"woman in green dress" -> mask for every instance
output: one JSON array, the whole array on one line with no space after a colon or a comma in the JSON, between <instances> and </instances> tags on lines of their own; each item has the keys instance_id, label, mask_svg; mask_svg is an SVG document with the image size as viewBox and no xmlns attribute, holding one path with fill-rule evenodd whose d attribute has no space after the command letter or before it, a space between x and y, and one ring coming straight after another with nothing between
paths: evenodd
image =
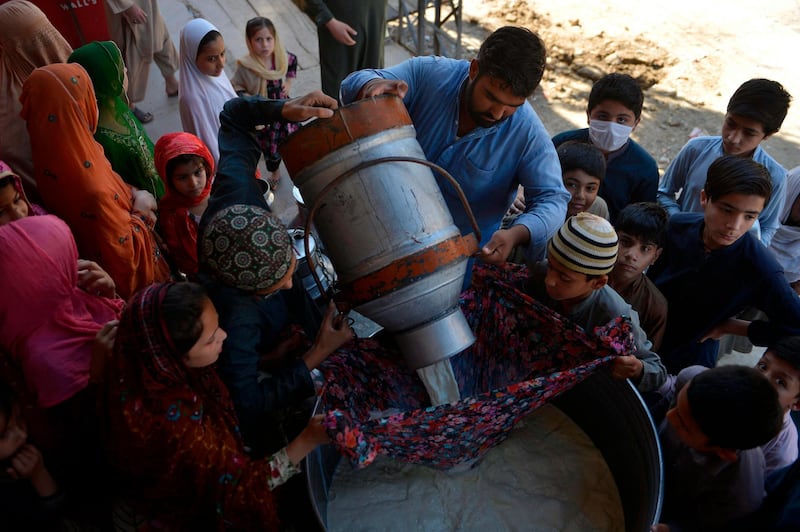
<instances>
[{"instance_id":1,"label":"woman in green dress","mask_svg":"<svg viewBox=\"0 0 800 532\"><path fill-rule=\"evenodd\" d=\"M147 190L159 200L164 193L164 186L155 167L154 160L154 146L143 127L128 106L125 100L127 80L126 71L119 48L113 41L95 41L76 49L70 56L68 61L80 64L86 69L93 83L97 99L99 114L99 123L94 137L102 146L106 156L115 171L128 183L140 189Z\"/></svg>"}]
</instances>

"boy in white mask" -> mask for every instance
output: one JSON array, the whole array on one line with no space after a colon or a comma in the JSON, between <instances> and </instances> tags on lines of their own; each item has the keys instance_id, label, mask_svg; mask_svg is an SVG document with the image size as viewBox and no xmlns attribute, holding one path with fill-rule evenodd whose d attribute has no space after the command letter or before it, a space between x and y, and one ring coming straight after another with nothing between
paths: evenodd
<instances>
[{"instance_id":1,"label":"boy in white mask","mask_svg":"<svg viewBox=\"0 0 800 532\"><path fill-rule=\"evenodd\" d=\"M772 199L759 214L754 235L758 237L765 246L769 246L772 238L780 226L780 217L786 193L786 170L761 147L761 143L779 130L788 111L791 96L780 83L766 79L751 79L740 86L729 100L720 136L707 136L691 139L669 165L658 188L658 202L672 215L679 212L702 212L700 192L703 188L709 167L713 161L726 154L752 159L766 167L772 182Z\"/></svg>"},{"instance_id":2,"label":"boy in white mask","mask_svg":"<svg viewBox=\"0 0 800 532\"><path fill-rule=\"evenodd\" d=\"M611 222L615 220L617 213L630 203L655 201L659 176L657 162L644 148L629 137L640 122L644 96L636 80L626 74L612 73L603 77L592 86L587 107L588 128L563 132L552 138L556 147L570 140L589 142L599 148L604 154L607 164L606 176L600 186L598 195L607 202Z\"/></svg>"}]
</instances>

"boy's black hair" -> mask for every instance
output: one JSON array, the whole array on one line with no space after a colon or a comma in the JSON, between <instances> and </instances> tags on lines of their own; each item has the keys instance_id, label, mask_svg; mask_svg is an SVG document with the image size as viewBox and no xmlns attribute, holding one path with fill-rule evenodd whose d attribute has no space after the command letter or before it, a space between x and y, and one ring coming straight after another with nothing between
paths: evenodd
<instances>
[{"instance_id":1,"label":"boy's black hair","mask_svg":"<svg viewBox=\"0 0 800 532\"><path fill-rule=\"evenodd\" d=\"M626 74L618 73L612 73L604 76L594 83L590 92L588 103L588 111L591 112L597 105L606 100L612 100L620 103L633 112L636 119L640 118L642 112L644 97L643 92L641 88L634 78Z\"/></svg>"},{"instance_id":2,"label":"boy's black hair","mask_svg":"<svg viewBox=\"0 0 800 532\"><path fill-rule=\"evenodd\" d=\"M715 160L710 166L707 172L707 177L704 187L705 194L709 200L714 201L726 195L734 193L764 197L766 207L771 197L772 191L772 184L769 172L764 166L749 158L740 157L731 155L725 155Z\"/></svg>"},{"instance_id":3,"label":"boy's black hair","mask_svg":"<svg viewBox=\"0 0 800 532\"><path fill-rule=\"evenodd\" d=\"M178 165L187 164L197 161L204 166L204 167L208 175L209 169L204 158L198 155L189 153L190 154L183 154L175 156L167 162L165 171L167 175L161 177L166 181L171 180L175 169ZM212 177L207 175L208 178Z\"/></svg>"},{"instance_id":4,"label":"boy's black hair","mask_svg":"<svg viewBox=\"0 0 800 532\"><path fill-rule=\"evenodd\" d=\"M246 26L246 37L248 41L254 36L256 32L263 28L268 29L275 38L276 34L276 30L272 21L268 18L259 16L260 17L254 17L247 21Z\"/></svg>"},{"instance_id":5,"label":"boy's black hair","mask_svg":"<svg viewBox=\"0 0 800 532\"><path fill-rule=\"evenodd\" d=\"M221 37L221 33L216 30L211 30L205 34L201 40L198 45L197 52L195 59L196 60L200 55L205 46Z\"/></svg>"},{"instance_id":6,"label":"boy's black hair","mask_svg":"<svg viewBox=\"0 0 800 532\"><path fill-rule=\"evenodd\" d=\"M665 209L656 202L636 202L628 205L619 212L614 223L615 230L624 232L637 238L642 242L654 244L661 249L665 244L668 215Z\"/></svg>"},{"instance_id":7,"label":"boy's black hair","mask_svg":"<svg viewBox=\"0 0 800 532\"><path fill-rule=\"evenodd\" d=\"M800 371L800 336L783 336L769 345L767 349L769 351L779 358L792 365L796 370Z\"/></svg>"},{"instance_id":8,"label":"boy's black hair","mask_svg":"<svg viewBox=\"0 0 800 532\"><path fill-rule=\"evenodd\" d=\"M742 84L734 93L730 99L727 108L727 112L757 121L762 125L766 135L773 134L779 130L787 114L792 97L779 82L766 79L759 78L749 80Z\"/></svg>"},{"instance_id":9,"label":"boy's black hair","mask_svg":"<svg viewBox=\"0 0 800 532\"><path fill-rule=\"evenodd\" d=\"M516 96L526 98L533 94L540 82L543 74L546 62L546 51L544 43L537 34L523 27L505 26L493 32L482 44L477 54L478 66L478 77L485 75L501 80L511 91Z\"/></svg>"},{"instance_id":10,"label":"boy's black hair","mask_svg":"<svg viewBox=\"0 0 800 532\"><path fill-rule=\"evenodd\" d=\"M172 342L180 356L186 355L202 335L202 324L200 319L209 296L201 285L189 282L178 282L168 288L161 305L161 317Z\"/></svg>"},{"instance_id":11,"label":"boy's black hair","mask_svg":"<svg viewBox=\"0 0 800 532\"><path fill-rule=\"evenodd\" d=\"M562 174L574 170L580 170L591 176L596 178L602 182L606 174L606 161L601 150L595 146L586 142L574 141L568 141L558 146L557 153L561 166Z\"/></svg>"},{"instance_id":12,"label":"boy's black hair","mask_svg":"<svg viewBox=\"0 0 800 532\"><path fill-rule=\"evenodd\" d=\"M728 365L712 368L698 374L689 382L686 392L691 415L700 429L709 439L709 444L731 450L742 450L754 448L765 444L779 432L783 423L783 412L775 388L760 371L747 366Z\"/></svg>"}]
</instances>

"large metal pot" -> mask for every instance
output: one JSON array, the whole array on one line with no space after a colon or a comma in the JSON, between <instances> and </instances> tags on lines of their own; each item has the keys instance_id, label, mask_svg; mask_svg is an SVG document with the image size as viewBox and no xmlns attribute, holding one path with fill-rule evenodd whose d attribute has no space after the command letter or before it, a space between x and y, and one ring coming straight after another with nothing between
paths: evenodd
<instances>
[{"instance_id":1,"label":"large metal pot","mask_svg":"<svg viewBox=\"0 0 800 532\"><path fill-rule=\"evenodd\" d=\"M445 171L426 161L403 101L393 95L357 101L337 110L332 118L314 121L293 134L281 147L282 158L309 211L305 234L314 226L337 273L339 298L393 334L411 369L416 369L432 365L462 351L475 341L457 304L469 256L476 251L480 234L463 237L454 223L431 169L435 169L445 175L463 198L460 187ZM472 216L464 197L465 210Z\"/></svg>"},{"instance_id":2,"label":"large metal pot","mask_svg":"<svg viewBox=\"0 0 800 532\"><path fill-rule=\"evenodd\" d=\"M553 403L571 418L590 438L603 455L614 477L623 506L626 532L645 532L658 522L661 510L663 487L663 462L656 428L640 395L629 381L612 379L606 371L600 371L555 399ZM327 523L328 490L340 458L331 444L318 448L307 457L306 468L309 493L320 524L324 530ZM536 523L521 523L519 529L536 530Z\"/></svg>"}]
</instances>

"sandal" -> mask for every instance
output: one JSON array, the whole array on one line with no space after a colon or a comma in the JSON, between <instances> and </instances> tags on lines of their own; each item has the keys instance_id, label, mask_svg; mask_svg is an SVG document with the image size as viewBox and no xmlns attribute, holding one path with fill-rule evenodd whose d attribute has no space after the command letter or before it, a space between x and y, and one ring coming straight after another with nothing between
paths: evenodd
<instances>
[{"instance_id":1,"label":"sandal","mask_svg":"<svg viewBox=\"0 0 800 532\"><path fill-rule=\"evenodd\" d=\"M144 111L137 107L132 110L135 117L143 124L151 122L154 118L151 112Z\"/></svg>"}]
</instances>

